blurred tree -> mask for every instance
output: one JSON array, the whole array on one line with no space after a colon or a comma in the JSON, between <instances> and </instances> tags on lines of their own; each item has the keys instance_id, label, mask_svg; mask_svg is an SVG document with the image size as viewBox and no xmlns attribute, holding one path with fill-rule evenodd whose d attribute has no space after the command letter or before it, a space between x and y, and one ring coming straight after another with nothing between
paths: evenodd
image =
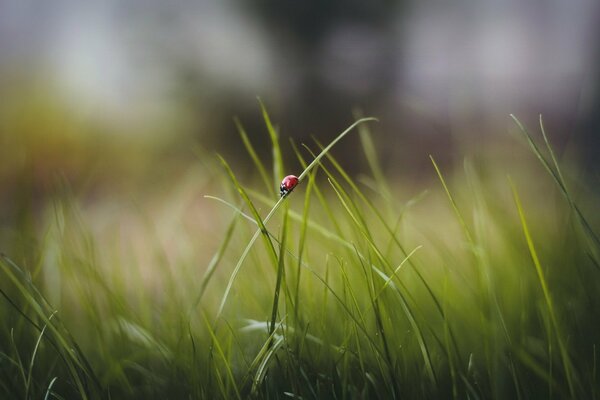
<instances>
[{"instance_id":1,"label":"blurred tree","mask_svg":"<svg viewBox=\"0 0 600 400\"><path fill-rule=\"evenodd\" d=\"M368 114L379 114L393 94L398 78L402 51L398 39L404 0L350 1L333 0L325 2L314 0L301 1L291 0L262 0L256 1L236 0L271 31L271 40L277 50L276 69L283 83L273 95L277 102L277 120L285 126L287 134L302 140L313 134L325 139L334 135L353 118L352 110L358 107ZM340 154L345 154L347 149L354 147L352 138L341 144Z\"/></svg>"}]
</instances>

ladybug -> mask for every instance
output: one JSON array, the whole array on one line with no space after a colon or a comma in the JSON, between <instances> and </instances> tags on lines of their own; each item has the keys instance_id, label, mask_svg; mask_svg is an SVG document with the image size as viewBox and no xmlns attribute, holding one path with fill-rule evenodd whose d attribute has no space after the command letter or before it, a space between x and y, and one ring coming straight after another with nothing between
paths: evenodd
<instances>
[{"instance_id":1,"label":"ladybug","mask_svg":"<svg viewBox=\"0 0 600 400\"><path fill-rule=\"evenodd\" d=\"M280 186L280 195L281 197L285 196L291 192L297 185L299 182L299 178L294 175L289 175L284 178L283 179Z\"/></svg>"}]
</instances>

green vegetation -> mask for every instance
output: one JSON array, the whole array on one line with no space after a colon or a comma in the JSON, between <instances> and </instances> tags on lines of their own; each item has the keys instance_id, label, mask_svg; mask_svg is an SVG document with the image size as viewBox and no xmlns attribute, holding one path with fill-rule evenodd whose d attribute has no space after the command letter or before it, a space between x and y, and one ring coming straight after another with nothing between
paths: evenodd
<instances>
[{"instance_id":1,"label":"green vegetation","mask_svg":"<svg viewBox=\"0 0 600 400\"><path fill-rule=\"evenodd\" d=\"M431 176L439 179L424 192L403 187L403 194L383 175L369 128L371 118L360 119L329 144L291 145L303 170L297 190L278 200L277 184L286 172L280 139L263 106L263 112L273 152L272 166L260 159L241 123L236 122L258 179L242 183L233 164L200 161L150 213L136 205L121 215L115 205L87 206L65 188L38 214L44 232L22 261L3 254L0 263L0 398L51 399L281 398L482 399L598 398L597 348L600 341L600 249L596 194L568 182L540 121L542 145L515 119L538 164L519 163L520 175L512 175L510 166L465 161L463 170L447 171L432 158ZM333 155L335 143L351 132L359 134L370 178L355 179ZM216 196L196 196L214 176L221 190Z\"/></svg>"}]
</instances>

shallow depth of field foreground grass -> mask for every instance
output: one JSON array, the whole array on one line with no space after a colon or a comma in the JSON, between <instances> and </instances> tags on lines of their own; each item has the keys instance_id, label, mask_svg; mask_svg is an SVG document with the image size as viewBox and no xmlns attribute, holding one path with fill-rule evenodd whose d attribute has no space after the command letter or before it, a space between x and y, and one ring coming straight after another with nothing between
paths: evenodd
<instances>
[{"instance_id":1,"label":"shallow depth of field foreground grass","mask_svg":"<svg viewBox=\"0 0 600 400\"><path fill-rule=\"evenodd\" d=\"M277 189L282 176L295 172L285 168L280 149L289 142L277 136L265 112L274 157L268 163L258 157L241 125L239 134L254 164L256 179L242 181L240 169L224 160L204 158L147 212L142 207L119 214L119 203L85 205L65 188L38 214L44 228L25 261L3 253L0 265L0 398L52 399L97 398L123 399L266 398L494 399L598 398L598 346L600 342L600 255L597 195L573 178L578 172L563 166L539 126L513 140L515 149L528 159L518 166L469 159L455 171L439 166L433 153L427 190L406 188L383 177L369 130L374 122L362 120L346 134L360 135L362 146L357 152L371 168L355 178L325 143L291 144L298 160L285 160L285 166L303 165L300 185L282 200ZM206 186L206 176L216 177L216 184Z\"/></svg>"}]
</instances>

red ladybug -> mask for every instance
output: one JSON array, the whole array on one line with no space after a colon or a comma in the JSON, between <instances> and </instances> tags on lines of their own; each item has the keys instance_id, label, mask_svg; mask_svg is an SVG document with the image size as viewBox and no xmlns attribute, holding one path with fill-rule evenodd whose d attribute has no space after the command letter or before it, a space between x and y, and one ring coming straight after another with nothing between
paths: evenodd
<instances>
[{"instance_id":1,"label":"red ladybug","mask_svg":"<svg viewBox=\"0 0 600 400\"><path fill-rule=\"evenodd\" d=\"M299 178L293 175L287 175L282 181L280 187L280 196L285 196L291 192L297 185L299 182Z\"/></svg>"}]
</instances>

